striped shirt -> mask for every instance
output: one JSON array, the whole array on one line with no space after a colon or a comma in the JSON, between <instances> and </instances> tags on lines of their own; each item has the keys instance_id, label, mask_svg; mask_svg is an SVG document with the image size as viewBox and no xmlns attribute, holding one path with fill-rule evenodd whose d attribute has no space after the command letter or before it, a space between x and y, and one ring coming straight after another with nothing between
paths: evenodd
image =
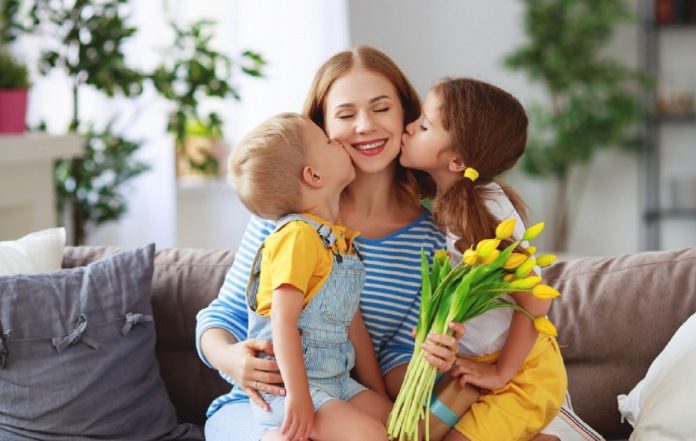
<instances>
[{"instance_id":1,"label":"striped shirt","mask_svg":"<svg viewBox=\"0 0 696 441\"><path fill-rule=\"evenodd\" d=\"M409 361L413 348L412 329L417 325L420 303L420 250L424 250L430 260L436 250L445 248L445 238L436 226L430 214L425 212L410 224L383 238L371 239L358 236L355 241L364 259L366 278L360 301L360 308L368 331L372 339L382 374L396 366ZM212 367L202 352L200 346L200 335L209 328L221 328L230 332L240 341L247 339L247 312L245 300L245 292L250 270L255 254L264 240L274 229L274 223L252 216L236 254L234 262L224 281L217 298L197 314L196 339L198 354L205 364ZM207 413L208 417L225 404L235 401L248 400L248 396L235 385L228 394L219 397L212 402ZM234 385L232 378L220 373L225 380Z\"/></svg>"}]
</instances>

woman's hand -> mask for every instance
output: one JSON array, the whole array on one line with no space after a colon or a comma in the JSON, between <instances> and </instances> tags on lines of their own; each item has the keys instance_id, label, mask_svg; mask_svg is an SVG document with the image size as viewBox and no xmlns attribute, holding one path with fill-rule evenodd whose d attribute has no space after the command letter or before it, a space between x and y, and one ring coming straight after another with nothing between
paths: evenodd
<instances>
[{"instance_id":1,"label":"woman's hand","mask_svg":"<svg viewBox=\"0 0 696 441\"><path fill-rule=\"evenodd\" d=\"M455 332L452 336L444 334L429 334L422 346L425 353L425 357L427 361L441 372L449 371L452 367L455 361L458 347L458 343L464 333L464 326L459 323L450 323L448 327Z\"/></svg>"},{"instance_id":2,"label":"woman's hand","mask_svg":"<svg viewBox=\"0 0 696 441\"><path fill-rule=\"evenodd\" d=\"M492 364L488 364L480 363L465 359L457 359L452 369L451 374L453 378L458 378L459 383L463 387L469 384L476 386L482 389L492 390L496 390L505 386L510 379L503 378L496 363Z\"/></svg>"},{"instance_id":3,"label":"woman's hand","mask_svg":"<svg viewBox=\"0 0 696 441\"><path fill-rule=\"evenodd\" d=\"M233 336L227 331L219 328L211 328L205 332L201 338L201 346L204 353L212 365L226 375L232 378L236 385L242 387L253 401L262 408L269 410L268 404L259 395L258 390L276 395L285 395L285 389L277 385L283 381L276 361L258 358L258 353L263 352L274 356L273 347L271 341L251 339L236 343Z\"/></svg>"}]
</instances>

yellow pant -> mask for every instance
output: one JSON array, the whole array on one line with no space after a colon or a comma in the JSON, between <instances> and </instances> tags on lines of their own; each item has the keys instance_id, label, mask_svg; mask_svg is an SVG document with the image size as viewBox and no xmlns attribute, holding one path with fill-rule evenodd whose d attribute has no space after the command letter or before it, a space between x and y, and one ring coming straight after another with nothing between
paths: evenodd
<instances>
[{"instance_id":1,"label":"yellow pant","mask_svg":"<svg viewBox=\"0 0 696 441\"><path fill-rule=\"evenodd\" d=\"M540 335L519 371L505 387L482 395L454 427L457 431L473 441L514 441L531 439L557 415L563 401L567 388L567 376L560 350L554 337ZM481 363L493 363L498 359L500 352L479 357L466 357Z\"/></svg>"}]
</instances>

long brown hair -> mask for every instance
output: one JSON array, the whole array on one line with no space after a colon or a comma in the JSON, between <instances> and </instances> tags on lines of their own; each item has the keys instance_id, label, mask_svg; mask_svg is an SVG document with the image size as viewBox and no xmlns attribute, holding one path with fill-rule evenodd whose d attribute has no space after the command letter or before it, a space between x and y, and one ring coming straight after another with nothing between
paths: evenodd
<instances>
[{"instance_id":1,"label":"long brown hair","mask_svg":"<svg viewBox=\"0 0 696 441\"><path fill-rule=\"evenodd\" d=\"M434 217L440 228L460 238L455 246L461 251L475 244L481 239L493 237L499 220L492 215L486 205L486 201L495 198L498 191L486 187L492 182L498 183L522 218L526 219L527 209L522 199L511 187L497 177L513 167L524 151L527 138L528 119L523 107L511 94L491 84L468 78L445 78L436 83L431 90L439 95L441 103L440 114L443 127L449 134L452 148L466 166L474 168L480 175L476 181L463 177L435 199L433 205Z\"/></svg>"},{"instance_id":2,"label":"long brown hair","mask_svg":"<svg viewBox=\"0 0 696 441\"><path fill-rule=\"evenodd\" d=\"M303 113L323 129L325 129L325 121L326 99L331 87L336 80L346 74L354 67L361 67L383 76L393 84L403 108L403 122L404 126L420 117L421 107L420 98L412 85L396 64L384 53L373 47L362 45L350 50L339 52L327 60L317 71L304 104ZM421 195L434 195L434 184L431 178L425 173L404 168L397 160L396 171L396 178L399 188L401 197L411 203L417 204Z\"/></svg>"}]
</instances>

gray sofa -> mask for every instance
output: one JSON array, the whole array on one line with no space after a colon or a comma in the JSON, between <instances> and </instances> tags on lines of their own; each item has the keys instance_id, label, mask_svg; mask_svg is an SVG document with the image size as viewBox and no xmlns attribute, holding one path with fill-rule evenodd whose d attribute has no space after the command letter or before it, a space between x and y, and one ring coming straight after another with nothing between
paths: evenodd
<instances>
[{"instance_id":1,"label":"gray sofa","mask_svg":"<svg viewBox=\"0 0 696 441\"><path fill-rule=\"evenodd\" d=\"M545 270L545 279L562 292L562 296L554 302L550 316L559 329L559 341L568 369L570 390L575 412L608 439L623 439L629 436L632 427L621 422L617 407L616 395L630 391L645 374L651 362L659 353L675 331L696 309L696 248L677 251L648 252L616 257L588 257L560 262ZM161 374L181 422L188 422L203 425L205 410L212 399L228 390L228 385L212 370L203 365L196 354L194 336L196 313L214 298L234 257L234 252L205 250L169 249L156 252L152 298L157 337L157 353ZM67 247L64 254L63 267L80 266L116 251L113 247Z\"/></svg>"}]
</instances>

